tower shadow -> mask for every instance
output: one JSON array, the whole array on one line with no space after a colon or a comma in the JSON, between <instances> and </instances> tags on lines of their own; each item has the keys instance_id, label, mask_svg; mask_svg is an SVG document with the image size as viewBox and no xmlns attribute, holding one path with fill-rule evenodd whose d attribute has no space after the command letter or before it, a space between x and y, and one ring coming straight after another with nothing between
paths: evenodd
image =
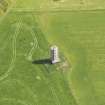
<instances>
[{"instance_id":1,"label":"tower shadow","mask_svg":"<svg viewBox=\"0 0 105 105\"><path fill-rule=\"evenodd\" d=\"M40 60L35 60L31 63L34 64L51 64L51 60L49 59L38 59Z\"/></svg>"}]
</instances>

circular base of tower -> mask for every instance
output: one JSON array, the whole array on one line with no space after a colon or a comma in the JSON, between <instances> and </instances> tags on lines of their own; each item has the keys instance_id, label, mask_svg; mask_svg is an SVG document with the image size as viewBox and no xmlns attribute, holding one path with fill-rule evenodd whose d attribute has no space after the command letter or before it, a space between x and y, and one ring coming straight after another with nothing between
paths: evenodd
<instances>
[{"instance_id":1,"label":"circular base of tower","mask_svg":"<svg viewBox=\"0 0 105 105\"><path fill-rule=\"evenodd\" d=\"M55 64L60 62L60 60L55 60L50 62L53 64Z\"/></svg>"}]
</instances>

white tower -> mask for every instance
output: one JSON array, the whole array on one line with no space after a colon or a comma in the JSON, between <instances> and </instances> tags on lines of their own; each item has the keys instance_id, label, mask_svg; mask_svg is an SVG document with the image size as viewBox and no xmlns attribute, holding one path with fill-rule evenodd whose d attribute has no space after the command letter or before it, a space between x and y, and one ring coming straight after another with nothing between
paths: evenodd
<instances>
[{"instance_id":1,"label":"white tower","mask_svg":"<svg viewBox=\"0 0 105 105\"><path fill-rule=\"evenodd\" d=\"M52 64L58 63L60 61L59 57L59 53L58 48L57 46L52 46L51 49L51 60Z\"/></svg>"}]
</instances>

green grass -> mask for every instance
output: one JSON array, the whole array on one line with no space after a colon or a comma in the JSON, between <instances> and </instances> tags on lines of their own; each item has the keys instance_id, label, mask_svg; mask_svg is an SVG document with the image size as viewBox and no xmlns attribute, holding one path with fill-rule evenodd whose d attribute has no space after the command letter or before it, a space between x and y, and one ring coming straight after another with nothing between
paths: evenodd
<instances>
[{"instance_id":1,"label":"green grass","mask_svg":"<svg viewBox=\"0 0 105 105\"><path fill-rule=\"evenodd\" d=\"M73 97L71 92L67 81L64 74L60 71L56 71L58 66L54 66L50 64L38 64L32 63L34 60L45 59L49 57L48 52L49 54L49 44L45 38L43 33L39 28L38 24L35 21L35 16L31 14L23 13L21 14L17 13L9 13L7 17L4 19L0 25L0 34L1 32L0 39L0 43L1 47L0 52L0 58L2 59L0 63L0 104L3 105L9 105L13 104L20 105L44 105L42 104L49 105L76 105L75 99Z\"/></svg>"},{"instance_id":2,"label":"green grass","mask_svg":"<svg viewBox=\"0 0 105 105\"><path fill-rule=\"evenodd\" d=\"M45 34L50 43L58 45L67 58L71 63L72 67L72 73L71 71L68 78L70 81L70 86L73 94L75 98L76 98L79 105L104 105L105 101L104 100L105 96L104 92L105 88L105 82L104 84L105 79L104 74L105 76L105 68L104 64L105 52L105 45L104 47L105 42L104 35L105 31L104 30L105 26L104 21L105 13L104 15L105 10L101 11L83 11L63 12L59 12L47 13L43 15L38 15L37 19L38 19L40 26ZM47 23L43 20L45 20L48 19Z\"/></svg>"},{"instance_id":3,"label":"green grass","mask_svg":"<svg viewBox=\"0 0 105 105\"><path fill-rule=\"evenodd\" d=\"M59 10L57 9L64 10L78 10L82 9L84 10L99 9L104 9L105 7L105 1L103 0L57 0L59 1L55 0L56 1L52 0L26 0L25 2L22 0L16 0L16 5L14 6L15 10L16 8L21 9L28 9L43 10L57 10L55 9Z\"/></svg>"},{"instance_id":4,"label":"green grass","mask_svg":"<svg viewBox=\"0 0 105 105\"><path fill-rule=\"evenodd\" d=\"M25 1L21 0L17 0L16 3L10 12L4 17L2 17L2 21L0 21L0 83L0 105L104 105L105 93L105 64L105 41L104 37L105 31L104 32L105 24L105 11L96 9L104 9L104 0L93 0L95 1L88 0L86 1L66 0L63 2L59 1L55 2L50 0L27 0ZM59 64L55 65L47 64L37 64L33 61L49 58L49 47L53 44L59 46L63 61ZM62 63L66 63L70 64L69 67L62 68ZM23 10L20 12L16 10ZM79 11L71 11L73 10L77 10ZM84 9L84 11L79 10ZM65 58L67 59L63 62ZM65 72L62 70L65 69ZM97 10L90 10L95 9Z\"/></svg>"}]
</instances>

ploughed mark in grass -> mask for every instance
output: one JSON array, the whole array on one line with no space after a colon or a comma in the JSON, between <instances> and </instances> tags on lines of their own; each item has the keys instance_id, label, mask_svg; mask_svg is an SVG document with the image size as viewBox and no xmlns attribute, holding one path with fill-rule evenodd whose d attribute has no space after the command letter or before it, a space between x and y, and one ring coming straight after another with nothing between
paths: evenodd
<instances>
[{"instance_id":1,"label":"ploughed mark in grass","mask_svg":"<svg viewBox=\"0 0 105 105\"><path fill-rule=\"evenodd\" d=\"M51 60L48 58L44 59L35 60L31 63L36 64L51 64Z\"/></svg>"}]
</instances>

